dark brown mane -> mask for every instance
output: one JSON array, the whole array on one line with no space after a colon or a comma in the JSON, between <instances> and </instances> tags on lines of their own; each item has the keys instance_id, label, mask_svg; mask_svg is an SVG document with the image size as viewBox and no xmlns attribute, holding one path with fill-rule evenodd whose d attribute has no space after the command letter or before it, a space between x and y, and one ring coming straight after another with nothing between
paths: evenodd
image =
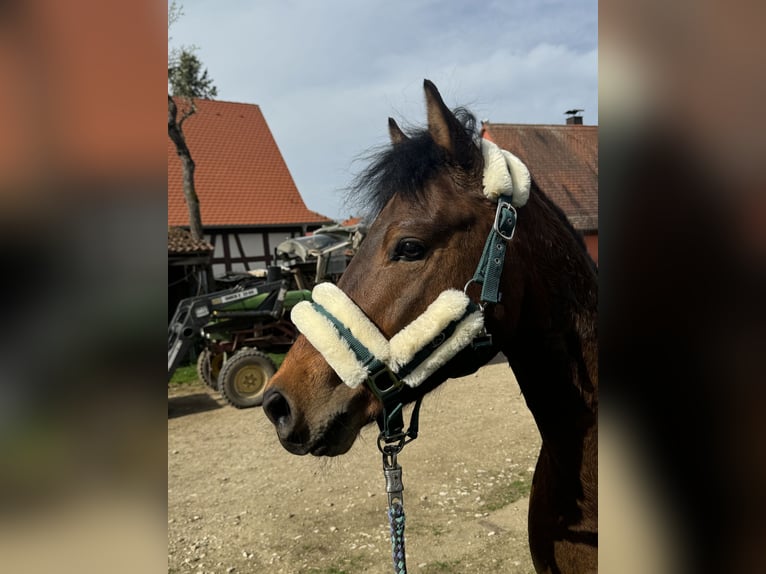
<instances>
[{"instance_id":1,"label":"dark brown mane","mask_svg":"<svg viewBox=\"0 0 766 574\"><path fill-rule=\"evenodd\" d=\"M411 200L421 200L427 182L442 170L452 165L452 160L444 149L435 142L427 128L422 128L407 134L407 139L393 146L387 145L383 149L373 150L361 159L368 161L370 166L356 176L350 189L349 198L353 203L361 206L369 219L373 219L395 194ZM478 142L475 117L464 108L456 108L453 112L458 119L467 137L471 140ZM477 156L472 161L480 161L477 146ZM462 165L464 169L472 166Z\"/></svg>"}]
</instances>

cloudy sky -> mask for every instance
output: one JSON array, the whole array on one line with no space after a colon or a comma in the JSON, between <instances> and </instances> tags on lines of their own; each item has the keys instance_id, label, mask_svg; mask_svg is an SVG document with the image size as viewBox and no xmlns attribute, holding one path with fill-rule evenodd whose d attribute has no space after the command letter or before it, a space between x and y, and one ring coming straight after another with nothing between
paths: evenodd
<instances>
[{"instance_id":1,"label":"cloudy sky","mask_svg":"<svg viewBox=\"0 0 766 574\"><path fill-rule=\"evenodd\" d=\"M194 45L218 88L218 99L259 105L308 208L334 218L353 216L354 207L343 204L345 188L362 165L358 159L367 149L387 142L387 117L392 116L403 126L420 126L425 121L422 82L425 77L435 82L448 106L466 105L478 118L501 123L564 123L567 108L584 108L585 124L597 124L597 0L498 0L494 1L378 0L182 0L183 15L169 31L171 47Z\"/></svg>"}]
</instances>

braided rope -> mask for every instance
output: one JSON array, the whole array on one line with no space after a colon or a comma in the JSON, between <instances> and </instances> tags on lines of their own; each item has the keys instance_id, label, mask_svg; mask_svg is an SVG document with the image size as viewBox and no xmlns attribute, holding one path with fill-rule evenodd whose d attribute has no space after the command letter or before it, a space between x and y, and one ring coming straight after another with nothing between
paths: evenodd
<instances>
[{"instance_id":1,"label":"braided rope","mask_svg":"<svg viewBox=\"0 0 766 574\"><path fill-rule=\"evenodd\" d=\"M406 574L405 545L404 535L405 523L405 518L403 506L399 501L392 503L388 510L388 515L391 533L392 555L394 570L396 574Z\"/></svg>"}]
</instances>

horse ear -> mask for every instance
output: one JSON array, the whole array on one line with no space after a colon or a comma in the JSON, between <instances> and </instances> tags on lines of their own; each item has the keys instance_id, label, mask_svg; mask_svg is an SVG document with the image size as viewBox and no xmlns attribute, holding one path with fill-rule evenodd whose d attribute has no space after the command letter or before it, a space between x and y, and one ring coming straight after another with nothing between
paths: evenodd
<instances>
[{"instance_id":1,"label":"horse ear","mask_svg":"<svg viewBox=\"0 0 766 574\"><path fill-rule=\"evenodd\" d=\"M400 144L409 139L399 127L393 118L389 117L388 119L389 133L391 141L394 146Z\"/></svg>"},{"instance_id":2,"label":"horse ear","mask_svg":"<svg viewBox=\"0 0 766 574\"><path fill-rule=\"evenodd\" d=\"M436 87L431 81L426 79L424 82L429 132L435 143L445 149L453 159L461 163L468 160L471 154L470 150L474 148L471 138L466 135L465 129L449 108L444 103Z\"/></svg>"},{"instance_id":3,"label":"horse ear","mask_svg":"<svg viewBox=\"0 0 766 574\"><path fill-rule=\"evenodd\" d=\"M429 80L425 79L424 84L429 132L432 138L437 144L452 154L454 151L453 131L451 128L452 121L454 121L454 117L443 101L435 85Z\"/></svg>"}]
</instances>

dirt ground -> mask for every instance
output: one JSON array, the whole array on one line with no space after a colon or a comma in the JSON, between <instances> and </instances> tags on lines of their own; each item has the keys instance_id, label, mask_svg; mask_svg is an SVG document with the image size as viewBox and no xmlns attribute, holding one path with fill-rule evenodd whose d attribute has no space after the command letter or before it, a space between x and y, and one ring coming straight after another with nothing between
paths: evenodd
<instances>
[{"instance_id":1,"label":"dirt ground","mask_svg":"<svg viewBox=\"0 0 766 574\"><path fill-rule=\"evenodd\" d=\"M168 388L168 573L283 573L316 572L327 574L392 573L385 487L375 425L365 428L349 454L332 459L293 456L283 449L261 408L238 410L226 405L216 393L201 384ZM533 569L527 543L526 522L529 486L540 443L539 435L508 364L500 356L475 374L447 382L425 398L421 411L420 437L399 454L405 490L407 567L411 573L532 573Z\"/></svg>"}]
</instances>

